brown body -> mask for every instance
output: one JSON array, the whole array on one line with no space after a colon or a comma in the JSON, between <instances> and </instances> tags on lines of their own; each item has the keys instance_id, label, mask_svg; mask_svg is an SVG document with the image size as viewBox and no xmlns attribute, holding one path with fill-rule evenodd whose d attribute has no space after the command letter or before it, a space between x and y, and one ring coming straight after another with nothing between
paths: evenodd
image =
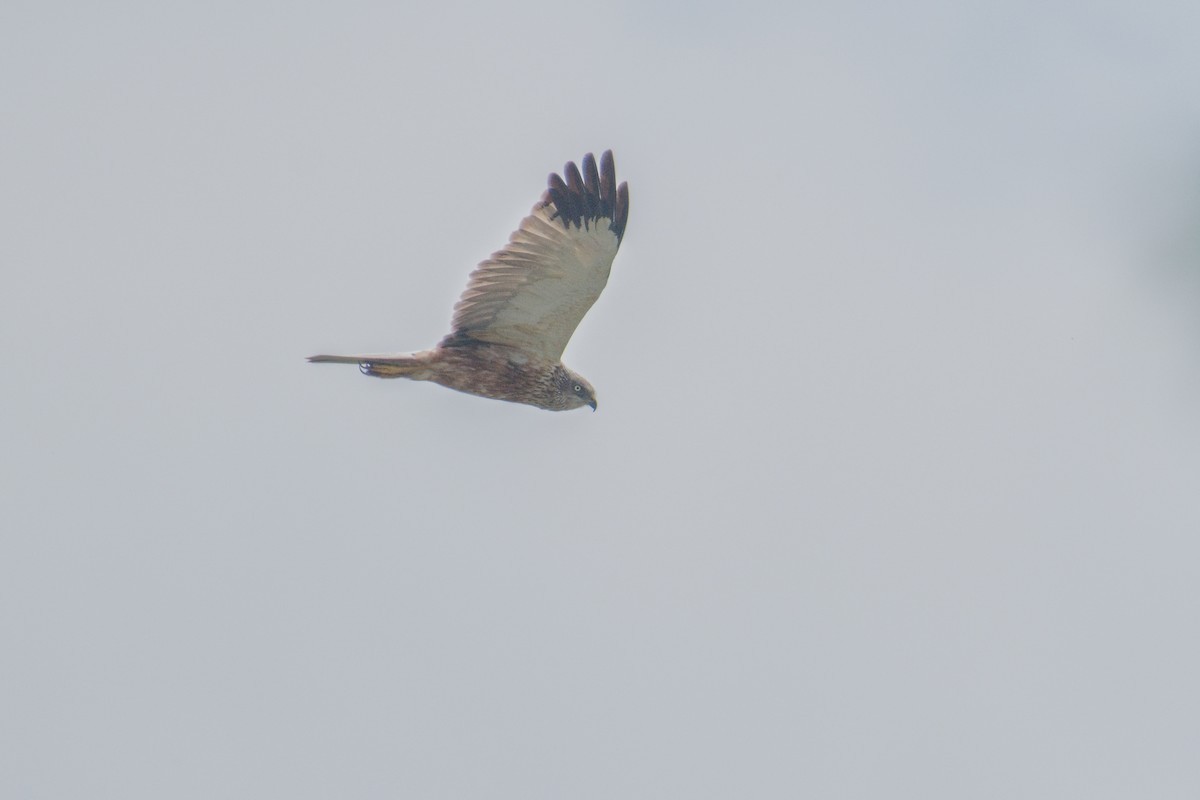
<instances>
[{"instance_id":1,"label":"brown body","mask_svg":"<svg viewBox=\"0 0 1200 800\"><path fill-rule=\"evenodd\" d=\"M628 214L627 184L616 185L612 152L603 153L599 168L590 152L583 160L583 173L569 161L562 176L551 174L546 193L509 239L508 245L477 266L453 313L452 330L434 349L399 355L321 355L309 357L312 362L358 364L362 373L376 377L431 381L460 392L552 410L565 410L588 406L596 410L595 392L587 381L561 364L561 355L574 330L606 285L611 265L622 240Z\"/></svg>"},{"instance_id":2,"label":"brown body","mask_svg":"<svg viewBox=\"0 0 1200 800\"><path fill-rule=\"evenodd\" d=\"M562 365L508 346L488 343L464 343L450 346L442 344L433 349L401 356L313 356L309 360L316 363L357 363L364 374L382 378L404 378L435 383L457 391L488 398L531 405L548 410L567 410L588 405L596 409L594 390L585 380Z\"/></svg>"}]
</instances>

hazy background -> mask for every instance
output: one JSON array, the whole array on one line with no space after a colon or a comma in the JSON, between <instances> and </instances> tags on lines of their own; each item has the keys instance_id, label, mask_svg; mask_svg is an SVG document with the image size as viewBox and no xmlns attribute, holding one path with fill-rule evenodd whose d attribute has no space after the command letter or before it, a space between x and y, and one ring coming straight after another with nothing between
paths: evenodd
<instances>
[{"instance_id":1,"label":"hazy background","mask_svg":"<svg viewBox=\"0 0 1200 800\"><path fill-rule=\"evenodd\" d=\"M685 2L582 4L4 3L0 8L0 763L0 798L1196 798L1200 792L1200 5L1133 1L1108 3L718 4ZM597 387L601 410L554 414L303 362L309 353L422 349L438 341L472 266L500 245L564 161L610 147L631 190L631 221L608 288L565 355Z\"/></svg>"}]
</instances>

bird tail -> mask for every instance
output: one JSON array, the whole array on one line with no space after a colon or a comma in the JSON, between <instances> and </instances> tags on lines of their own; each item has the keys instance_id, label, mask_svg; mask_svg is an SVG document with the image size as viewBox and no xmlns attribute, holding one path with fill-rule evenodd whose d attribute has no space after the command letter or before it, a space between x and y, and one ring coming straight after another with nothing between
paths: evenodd
<instances>
[{"instance_id":1,"label":"bird tail","mask_svg":"<svg viewBox=\"0 0 1200 800\"><path fill-rule=\"evenodd\" d=\"M363 374L375 377L386 378L408 377L421 380L421 374L428 366L425 361L414 355L315 355L308 358L310 363L334 363L357 364Z\"/></svg>"}]
</instances>

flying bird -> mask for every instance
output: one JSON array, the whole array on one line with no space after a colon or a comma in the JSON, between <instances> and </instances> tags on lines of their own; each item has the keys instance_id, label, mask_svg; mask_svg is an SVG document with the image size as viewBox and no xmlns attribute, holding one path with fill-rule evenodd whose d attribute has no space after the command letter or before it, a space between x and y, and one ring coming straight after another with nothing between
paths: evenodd
<instances>
[{"instance_id":1,"label":"flying bird","mask_svg":"<svg viewBox=\"0 0 1200 800\"><path fill-rule=\"evenodd\" d=\"M432 349L406 354L372 355L314 355L309 362L357 364L364 375L430 381L465 393L557 411L597 406L593 385L563 364L560 357L578 324L603 291L625 230L629 207L628 183L617 185L612 151L605 151L598 166L591 152L582 159L582 171L572 162L566 163L562 176L551 173L543 196L511 235L506 246L478 265L454 308L450 332Z\"/></svg>"}]
</instances>

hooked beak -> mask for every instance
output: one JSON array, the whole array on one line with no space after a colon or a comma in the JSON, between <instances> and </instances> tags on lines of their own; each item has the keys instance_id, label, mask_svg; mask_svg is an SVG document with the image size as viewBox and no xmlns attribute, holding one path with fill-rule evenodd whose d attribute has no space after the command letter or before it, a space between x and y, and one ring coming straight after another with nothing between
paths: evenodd
<instances>
[{"instance_id":1,"label":"hooked beak","mask_svg":"<svg viewBox=\"0 0 1200 800\"><path fill-rule=\"evenodd\" d=\"M593 399L592 401L587 404L592 408L592 409L594 413L597 409L597 402Z\"/></svg>"}]
</instances>

